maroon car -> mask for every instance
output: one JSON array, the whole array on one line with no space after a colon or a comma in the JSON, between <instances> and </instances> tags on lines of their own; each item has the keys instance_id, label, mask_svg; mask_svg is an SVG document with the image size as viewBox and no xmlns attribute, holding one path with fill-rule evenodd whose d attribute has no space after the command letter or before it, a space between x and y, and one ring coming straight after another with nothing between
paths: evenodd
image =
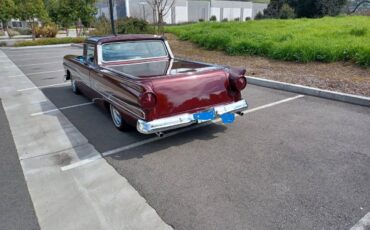
<instances>
[{"instance_id":1,"label":"maroon car","mask_svg":"<svg viewBox=\"0 0 370 230\"><path fill-rule=\"evenodd\" d=\"M247 103L241 96L241 92L246 86L245 69L239 69L186 60L174 57L167 42L163 37L154 35L119 35L121 36L90 37L84 45L83 56L76 56L68 55L64 57L63 64L66 72L65 79L71 81L73 93L83 93L97 103L109 109L115 126L121 130L125 130L131 126L136 126L137 130L144 134L156 133L160 135L165 131L198 123L214 120L219 118L225 123L230 123L234 121L236 113L242 114L247 108Z\"/></svg>"}]
</instances>

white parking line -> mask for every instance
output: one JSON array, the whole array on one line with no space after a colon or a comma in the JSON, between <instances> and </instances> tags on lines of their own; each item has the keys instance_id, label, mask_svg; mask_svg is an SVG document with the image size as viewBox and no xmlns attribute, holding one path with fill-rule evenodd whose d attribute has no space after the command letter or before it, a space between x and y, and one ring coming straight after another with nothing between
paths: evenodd
<instances>
[{"instance_id":1,"label":"white parking line","mask_svg":"<svg viewBox=\"0 0 370 230\"><path fill-rule=\"evenodd\" d=\"M95 103L93 102L87 102L89 103L85 103L69 106L63 107L55 109L45 111L31 114L31 116L35 116L42 115L54 112L61 110L65 110L67 109L79 107L84 106L90 105Z\"/></svg>"},{"instance_id":2,"label":"white parking line","mask_svg":"<svg viewBox=\"0 0 370 230\"><path fill-rule=\"evenodd\" d=\"M19 75L7 76L11 78L16 77L20 77L34 75L40 74L53 73L60 72L64 72L64 69L59 69L61 70L50 71L38 72L23 74Z\"/></svg>"},{"instance_id":3,"label":"white parking line","mask_svg":"<svg viewBox=\"0 0 370 230\"><path fill-rule=\"evenodd\" d=\"M64 54L62 54L58 56L50 56L40 57L34 58L36 57L28 58L21 58L16 60L16 62L20 61L33 60L49 59L52 58L63 58Z\"/></svg>"},{"instance_id":4,"label":"white parking line","mask_svg":"<svg viewBox=\"0 0 370 230\"><path fill-rule=\"evenodd\" d=\"M102 157L96 157L96 156L90 159L85 159L81 161L62 167L61 168L62 171L64 171L72 169L89 163L97 159L118 153L124 151L157 141L173 136L179 134L192 130L202 127L210 125L212 123L203 123L198 125L188 127L178 130L167 133L162 137L158 137L158 136L146 139L126 146L124 146L114 149L101 153ZM250 113L277 105L291 101L297 99L304 97L304 95L298 95L293 97L285 99L254 108L246 111L243 113ZM221 122L221 119L217 119L213 121L211 122L216 123Z\"/></svg>"},{"instance_id":5,"label":"white parking line","mask_svg":"<svg viewBox=\"0 0 370 230\"><path fill-rule=\"evenodd\" d=\"M261 106L248 110L243 113L247 114L245 113L250 113L263 109L267 108L280 104L284 103L297 99L304 97L304 95L297 95L297 96L285 99L272 103Z\"/></svg>"},{"instance_id":6,"label":"white parking line","mask_svg":"<svg viewBox=\"0 0 370 230\"><path fill-rule=\"evenodd\" d=\"M358 221L356 225L355 225L349 230L363 230L370 229L369 226L370 228L370 212L366 214L363 218Z\"/></svg>"},{"instance_id":7,"label":"white parking line","mask_svg":"<svg viewBox=\"0 0 370 230\"><path fill-rule=\"evenodd\" d=\"M42 65L53 64L58 63L62 64L62 63L61 59L60 61L54 62L39 63L32 64L22 65L17 66L19 67L26 67L31 66Z\"/></svg>"},{"instance_id":8,"label":"white parking line","mask_svg":"<svg viewBox=\"0 0 370 230\"><path fill-rule=\"evenodd\" d=\"M16 90L19 92L27 91L29 90L40 89L52 87L56 86L67 85L72 84L69 82L63 82L65 83L61 83L48 85L37 87L33 87Z\"/></svg>"}]
</instances>

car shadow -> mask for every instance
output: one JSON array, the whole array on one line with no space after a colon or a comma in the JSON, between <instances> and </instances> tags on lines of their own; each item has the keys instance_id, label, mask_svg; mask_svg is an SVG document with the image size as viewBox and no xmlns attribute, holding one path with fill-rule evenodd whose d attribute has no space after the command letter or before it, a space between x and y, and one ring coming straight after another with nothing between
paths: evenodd
<instances>
[{"instance_id":1,"label":"car shadow","mask_svg":"<svg viewBox=\"0 0 370 230\"><path fill-rule=\"evenodd\" d=\"M95 104L71 108L60 110L66 118L78 129L80 133L86 137L89 143L93 145L98 152L102 153L135 144L141 145L140 143L150 138L156 137L156 135L145 135L140 133L134 128L127 132L122 132L116 129L112 123L109 112ZM160 145L154 149L149 146L154 146L152 142L145 145L150 147L141 151L143 152L138 152L133 149L115 154L111 157L118 157L121 159L127 159L133 157L141 157L146 154L157 152L175 145L183 145L191 142L195 140L207 140L217 138L217 134L225 132L227 126L212 124L202 127L197 127L189 131L185 131L181 129L174 130L177 134L173 135L171 131L164 134L169 136L157 141ZM82 95L76 95L72 93L69 86L56 87L41 89L44 94L55 106L59 108L86 103L90 100ZM44 111L50 110L50 105L47 103L41 105ZM59 117L52 113L48 113L48 115ZM71 139L72 144L75 140Z\"/></svg>"},{"instance_id":2,"label":"car shadow","mask_svg":"<svg viewBox=\"0 0 370 230\"><path fill-rule=\"evenodd\" d=\"M117 160L127 160L135 158L141 158L146 155L160 152L169 148L178 147L190 143L194 141L207 141L213 139L218 138L219 134L224 134L227 129L227 126L211 123L207 125L203 126L194 127L194 129L188 130L181 132L181 129L167 133L171 137L165 137L161 140L134 148L122 151L117 153L106 157L110 158ZM177 134L171 135L172 132L178 132Z\"/></svg>"}]
</instances>

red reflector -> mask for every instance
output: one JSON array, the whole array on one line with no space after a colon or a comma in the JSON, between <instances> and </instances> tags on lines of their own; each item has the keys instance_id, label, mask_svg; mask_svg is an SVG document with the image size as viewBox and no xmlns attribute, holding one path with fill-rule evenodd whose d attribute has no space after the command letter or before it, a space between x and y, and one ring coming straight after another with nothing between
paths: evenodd
<instances>
[{"instance_id":1,"label":"red reflector","mask_svg":"<svg viewBox=\"0 0 370 230\"><path fill-rule=\"evenodd\" d=\"M147 92L149 93L145 93L141 96L140 103L142 107L148 109L152 108L156 105L157 101L156 97L153 93Z\"/></svg>"}]
</instances>

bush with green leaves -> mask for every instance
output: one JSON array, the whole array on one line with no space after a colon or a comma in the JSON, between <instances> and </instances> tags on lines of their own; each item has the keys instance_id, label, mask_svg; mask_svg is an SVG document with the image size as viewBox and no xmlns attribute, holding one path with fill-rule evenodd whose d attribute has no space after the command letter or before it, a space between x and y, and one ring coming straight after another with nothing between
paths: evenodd
<instances>
[{"instance_id":1,"label":"bush with green leaves","mask_svg":"<svg viewBox=\"0 0 370 230\"><path fill-rule=\"evenodd\" d=\"M93 24L94 29L95 30L89 31L89 35L93 36L96 35L107 35L112 34L111 26L110 21L104 16L102 16L97 19L96 20Z\"/></svg>"},{"instance_id":2,"label":"bush with green leaves","mask_svg":"<svg viewBox=\"0 0 370 230\"><path fill-rule=\"evenodd\" d=\"M20 33L16 30L8 28L8 30L7 31L9 36L12 37L20 35Z\"/></svg>"},{"instance_id":3,"label":"bush with green leaves","mask_svg":"<svg viewBox=\"0 0 370 230\"><path fill-rule=\"evenodd\" d=\"M202 22L204 22L204 20L205 19L201 18L197 21Z\"/></svg>"},{"instance_id":4,"label":"bush with green leaves","mask_svg":"<svg viewBox=\"0 0 370 230\"><path fill-rule=\"evenodd\" d=\"M295 12L293 8L288 5L290 4L285 3L281 8L279 14L279 18L284 19L296 18L295 17Z\"/></svg>"},{"instance_id":5,"label":"bush with green leaves","mask_svg":"<svg viewBox=\"0 0 370 230\"><path fill-rule=\"evenodd\" d=\"M30 28L14 28L12 29L16 31L21 35L32 35L32 32Z\"/></svg>"},{"instance_id":6,"label":"bush with green leaves","mask_svg":"<svg viewBox=\"0 0 370 230\"><path fill-rule=\"evenodd\" d=\"M214 15L212 15L209 20L212 21L217 21L217 17Z\"/></svg>"},{"instance_id":7,"label":"bush with green leaves","mask_svg":"<svg viewBox=\"0 0 370 230\"><path fill-rule=\"evenodd\" d=\"M15 43L16 48L17 47L30 46L49 45L59 44L78 43L82 43L84 42L86 38L82 37L66 37L62 38L42 38L34 40L26 41L20 41Z\"/></svg>"},{"instance_id":8,"label":"bush with green leaves","mask_svg":"<svg viewBox=\"0 0 370 230\"><path fill-rule=\"evenodd\" d=\"M222 22L228 22L228 18L224 18L223 20L222 18Z\"/></svg>"},{"instance_id":9,"label":"bush with green leaves","mask_svg":"<svg viewBox=\"0 0 370 230\"><path fill-rule=\"evenodd\" d=\"M242 23L238 22L212 23L208 22L186 25L166 27L166 31L177 35L180 39L192 41L202 47L212 50L222 50L231 55L258 55L281 60L303 62L319 61L323 62L344 61L352 61L363 66L370 66L370 18L363 16L349 16L345 17L326 17L318 19L304 19L284 20L278 19L258 20Z\"/></svg>"},{"instance_id":10,"label":"bush with green leaves","mask_svg":"<svg viewBox=\"0 0 370 230\"><path fill-rule=\"evenodd\" d=\"M258 20L265 18L264 17L263 13L260 11L255 15L255 18L253 19Z\"/></svg>"},{"instance_id":11,"label":"bush with green leaves","mask_svg":"<svg viewBox=\"0 0 370 230\"><path fill-rule=\"evenodd\" d=\"M130 17L123 19L117 21L117 32L121 34L136 34L151 33L153 32L147 21L141 19Z\"/></svg>"},{"instance_id":12,"label":"bush with green leaves","mask_svg":"<svg viewBox=\"0 0 370 230\"><path fill-rule=\"evenodd\" d=\"M35 27L35 37L38 38L52 38L56 37L56 36L58 32L58 27L53 23L49 23L40 27L40 26Z\"/></svg>"}]
</instances>

